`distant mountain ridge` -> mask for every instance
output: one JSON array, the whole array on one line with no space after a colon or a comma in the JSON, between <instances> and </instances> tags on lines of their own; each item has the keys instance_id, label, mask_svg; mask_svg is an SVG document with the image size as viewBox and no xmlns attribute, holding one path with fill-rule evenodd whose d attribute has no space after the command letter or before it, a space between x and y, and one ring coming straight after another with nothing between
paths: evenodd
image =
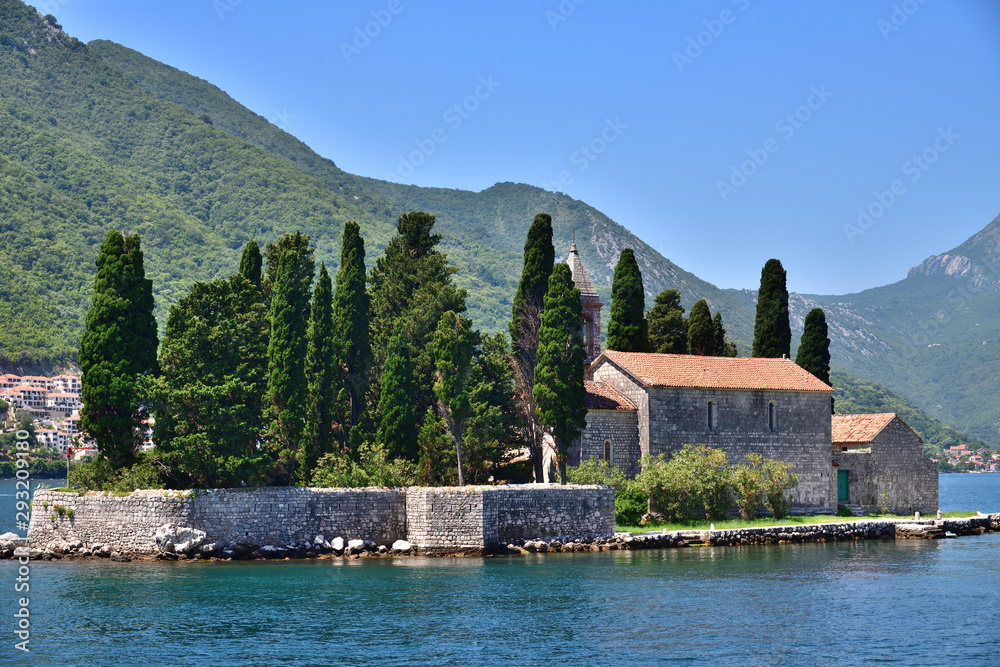
<instances>
[{"instance_id":1,"label":"distant mountain ridge","mask_svg":"<svg viewBox=\"0 0 1000 667\"><path fill-rule=\"evenodd\" d=\"M95 251L109 225L142 233L149 276L154 280L159 321L194 280L207 280L236 270L240 245L253 236L264 242L296 228L312 235L317 257L335 271L343 222L351 218L361 223L370 262L384 249L399 214L416 209L433 212L460 285L469 290L469 313L479 329L504 330L519 273L525 234L536 212L552 213L557 255L565 258L573 235L603 301L610 302L610 279L621 248L632 247L643 272L648 305L661 289L678 288L686 308L702 297L719 310L742 355L750 352L756 291L719 288L682 269L601 212L580 201L524 184L499 183L480 192L410 186L349 174L211 84L104 39L85 45L46 24L36 12L15 0L0 1L0 364L71 362L89 300ZM997 260L1000 256L999 217L960 246L917 265L901 282L845 296L790 295L792 326L799 333L809 308L824 307L830 327L834 368L886 386L935 416L996 446L1000 440L1000 376L993 351L1000 340Z\"/></svg>"}]
</instances>

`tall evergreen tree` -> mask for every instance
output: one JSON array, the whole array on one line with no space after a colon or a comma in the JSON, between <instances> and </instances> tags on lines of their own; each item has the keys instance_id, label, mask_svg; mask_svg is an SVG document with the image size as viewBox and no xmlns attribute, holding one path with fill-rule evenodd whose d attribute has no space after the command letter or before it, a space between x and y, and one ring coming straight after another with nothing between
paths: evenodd
<instances>
[{"instance_id":1,"label":"tall evergreen tree","mask_svg":"<svg viewBox=\"0 0 1000 667\"><path fill-rule=\"evenodd\" d=\"M552 240L553 234L551 216L546 213L538 213L530 226L524 247L522 275L512 304L512 320L509 326L514 375L519 406L523 419L536 481L542 479L542 427L537 413L534 395L534 378L537 361L538 335L548 282L553 269L555 253Z\"/></svg>"},{"instance_id":2,"label":"tall evergreen tree","mask_svg":"<svg viewBox=\"0 0 1000 667\"><path fill-rule=\"evenodd\" d=\"M159 458L168 467L173 486L210 488L257 484L269 479L269 459L259 446L265 424L262 407L266 386L266 369L268 314L260 296L260 289L240 274L208 283L195 283L184 297L171 308L160 353L161 377L157 379L152 392L156 416L153 436Z\"/></svg>"},{"instance_id":3,"label":"tall evergreen tree","mask_svg":"<svg viewBox=\"0 0 1000 667\"><path fill-rule=\"evenodd\" d=\"M814 308L807 314L804 324L804 330L800 342L795 361L799 366L811 373L826 384L831 385L830 372L830 340L828 336L828 328L824 311L820 308ZM833 405L831 401L831 409L833 412Z\"/></svg>"},{"instance_id":4,"label":"tall evergreen tree","mask_svg":"<svg viewBox=\"0 0 1000 667\"><path fill-rule=\"evenodd\" d=\"M405 326L401 322L389 342L387 357L382 375L381 389L378 410L381 419L377 435L377 441L383 444L393 457L417 460L417 421L415 409L415 393L413 369Z\"/></svg>"},{"instance_id":5,"label":"tall evergreen tree","mask_svg":"<svg viewBox=\"0 0 1000 667\"><path fill-rule=\"evenodd\" d=\"M239 269L239 273L242 275L254 285L259 288L262 283L262 256L260 252L259 244L256 240L252 239L245 244L242 255Z\"/></svg>"},{"instance_id":6,"label":"tall evergreen tree","mask_svg":"<svg viewBox=\"0 0 1000 667\"><path fill-rule=\"evenodd\" d=\"M789 320L788 295L786 284L786 272L778 259L769 259L762 270L760 288L758 293L752 357L777 358L790 356L791 333Z\"/></svg>"},{"instance_id":7,"label":"tall evergreen tree","mask_svg":"<svg viewBox=\"0 0 1000 667\"><path fill-rule=\"evenodd\" d=\"M337 380L341 370L337 367L333 320L332 285L325 264L321 263L320 271L314 291L307 331L307 345L305 361L305 373L307 384L305 422L301 464L296 472L299 481L308 483L319 458L334 451L336 439L334 428L334 421L343 429L344 410L337 403Z\"/></svg>"},{"instance_id":8,"label":"tall evergreen tree","mask_svg":"<svg viewBox=\"0 0 1000 667\"><path fill-rule=\"evenodd\" d=\"M475 336L471 329L471 320L457 315L452 311L447 311L441 317L433 339L437 375L434 390L438 398L440 412L448 426L456 447L459 486L464 486L465 480L462 447L462 438L466 422L472 410L467 389Z\"/></svg>"},{"instance_id":9,"label":"tall evergreen tree","mask_svg":"<svg viewBox=\"0 0 1000 667\"><path fill-rule=\"evenodd\" d=\"M727 340L727 332L724 326L721 311L717 311L713 319L713 327L715 343L714 344L714 356L737 357L737 349L735 344Z\"/></svg>"},{"instance_id":10,"label":"tall evergreen tree","mask_svg":"<svg viewBox=\"0 0 1000 667\"><path fill-rule=\"evenodd\" d=\"M680 292L675 289L668 289L663 291L655 297L655 304L647 315L650 346L651 351L659 353L687 354L687 321L684 316L685 309L680 303Z\"/></svg>"},{"instance_id":11,"label":"tall evergreen tree","mask_svg":"<svg viewBox=\"0 0 1000 667\"><path fill-rule=\"evenodd\" d=\"M716 336L710 311L706 301L703 299L696 302L692 307L688 321L688 354L712 357L715 353L715 344Z\"/></svg>"},{"instance_id":12,"label":"tall evergreen tree","mask_svg":"<svg viewBox=\"0 0 1000 667\"><path fill-rule=\"evenodd\" d=\"M315 270L314 252L310 245L310 237L297 231L293 234L285 234L272 243L266 243L264 256L266 261L266 268L263 280L263 287L266 294L270 295L273 291L277 282L282 256L288 251L292 252L296 259L295 266L296 274L302 285L303 293L308 295L311 291Z\"/></svg>"},{"instance_id":13,"label":"tall evergreen tree","mask_svg":"<svg viewBox=\"0 0 1000 667\"><path fill-rule=\"evenodd\" d=\"M148 415L148 406L140 396L141 376L157 374L156 354L158 343L157 326L153 314L152 282L145 277L140 240L137 234L124 236L116 230L110 230L97 255L92 305L87 315L78 358L83 375L82 381L80 430L87 432L97 445L99 452L115 467L130 466L135 460L136 452L143 439L143 421Z\"/></svg>"},{"instance_id":14,"label":"tall evergreen tree","mask_svg":"<svg viewBox=\"0 0 1000 667\"><path fill-rule=\"evenodd\" d=\"M409 338L409 345L412 356L417 414L421 415L436 404L434 392L434 355L431 340L441 314L447 311L464 312L466 292L453 284L452 275L458 270L448 264L446 255L436 249L441 237L432 233L435 217L423 212L412 212L400 216L397 222L397 235L388 243L384 255L378 259L370 274L371 321L369 326L373 357L373 367L378 371L385 367L390 340L398 324L404 322ZM375 377L376 395L380 377Z\"/></svg>"},{"instance_id":15,"label":"tall evergreen tree","mask_svg":"<svg viewBox=\"0 0 1000 667\"><path fill-rule=\"evenodd\" d=\"M333 319L334 347L344 374L344 383L349 395L349 423L352 428L358 425L364 405L364 398L372 361L372 353L369 337L369 318L370 302L366 286L365 247L358 223L349 220L345 225L342 239L341 260L336 279L336 285L333 300Z\"/></svg>"},{"instance_id":16,"label":"tall evergreen tree","mask_svg":"<svg viewBox=\"0 0 1000 667\"><path fill-rule=\"evenodd\" d=\"M272 420L269 437L278 465L277 483L290 484L295 480L294 470L301 439L305 400L307 391L304 364L306 349L306 319L309 305L306 284L302 281L300 256L289 249L281 255L271 301L271 332L268 351L268 376L267 389Z\"/></svg>"},{"instance_id":17,"label":"tall evergreen tree","mask_svg":"<svg viewBox=\"0 0 1000 667\"><path fill-rule=\"evenodd\" d=\"M527 435L521 423L521 415L515 403L514 374L506 337L502 332L491 336L481 336L480 344L474 352L468 387L471 410L463 440L463 461L471 483L486 483L497 476L509 459L509 452L523 451L527 443Z\"/></svg>"},{"instance_id":18,"label":"tall evergreen tree","mask_svg":"<svg viewBox=\"0 0 1000 667\"><path fill-rule=\"evenodd\" d=\"M631 352L649 352L648 325L645 316L645 296L642 276L632 249L626 248L621 251L619 260L615 267L612 285L612 301L608 328L607 349L611 350Z\"/></svg>"},{"instance_id":19,"label":"tall evergreen tree","mask_svg":"<svg viewBox=\"0 0 1000 667\"><path fill-rule=\"evenodd\" d=\"M555 444L560 483L566 484L566 465L568 445L579 436L586 424L586 413L583 364L585 359L582 331L582 307L579 291L574 285L568 264L559 263L554 267L549 281L539 333L538 363L536 367L534 390L540 420L550 431Z\"/></svg>"}]
</instances>

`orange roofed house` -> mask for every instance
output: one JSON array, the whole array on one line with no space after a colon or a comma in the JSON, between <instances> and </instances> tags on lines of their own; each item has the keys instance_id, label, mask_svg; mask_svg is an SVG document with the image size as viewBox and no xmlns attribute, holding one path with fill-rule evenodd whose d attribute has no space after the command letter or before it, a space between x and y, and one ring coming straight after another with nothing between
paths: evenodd
<instances>
[{"instance_id":1,"label":"orange roofed house","mask_svg":"<svg viewBox=\"0 0 1000 667\"><path fill-rule=\"evenodd\" d=\"M937 510L937 475L933 462L923 457L921 440L894 414L882 426L859 429L859 436L871 439L848 443L838 440L841 424L883 423L861 415L831 417L832 388L788 359L742 358L604 351L588 344L586 376L587 425L580 439L571 447L569 464L599 457L632 477L639 472L639 461L644 454L672 456L687 444L703 444L724 450L731 464L742 463L749 452L788 462L798 475L798 484L791 494L794 508L810 511L835 511L840 503L876 508L872 493L888 493L891 509L930 511ZM599 301L574 246L568 260L583 303L585 325L599 321ZM585 341L592 344L595 336L590 331Z\"/></svg>"}]
</instances>

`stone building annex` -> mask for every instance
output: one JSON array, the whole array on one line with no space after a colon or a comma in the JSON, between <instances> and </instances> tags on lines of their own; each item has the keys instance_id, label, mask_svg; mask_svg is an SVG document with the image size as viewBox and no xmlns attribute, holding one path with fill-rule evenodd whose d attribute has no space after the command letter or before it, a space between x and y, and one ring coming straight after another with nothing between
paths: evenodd
<instances>
[{"instance_id":1,"label":"stone building annex","mask_svg":"<svg viewBox=\"0 0 1000 667\"><path fill-rule=\"evenodd\" d=\"M842 505L865 511L884 509L900 513L937 511L938 485L935 465L923 455L921 439L896 415L833 415L830 408L833 389L789 359L748 358L600 351L600 300L573 245L568 261L583 304L587 362L586 377L587 427L570 452L570 465L589 458L601 458L631 476L638 474L641 455L674 454L687 444L703 444L724 450L730 463L740 463L749 452L790 463L800 480L791 497L798 510L832 512Z\"/></svg>"}]
</instances>

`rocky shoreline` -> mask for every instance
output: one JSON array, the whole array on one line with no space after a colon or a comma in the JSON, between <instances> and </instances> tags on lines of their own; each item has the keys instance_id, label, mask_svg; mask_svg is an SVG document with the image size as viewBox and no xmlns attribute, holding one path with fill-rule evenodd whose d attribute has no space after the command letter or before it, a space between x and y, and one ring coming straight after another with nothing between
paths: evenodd
<instances>
[{"instance_id":1,"label":"rocky shoreline","mask_svg":"<svg viewBox=\"0 0 1000 667\"><path fill-rule=\"evenodd\" d=\"M45 561L108 560L116 562L141 561L196 561L324 559L341 558L350 559L416 556L506 556L553 553L681 548L693 546L741 546L886 539L938 539L1000 531L1000 512L959 519L875 519L831 523L716 530L655 531L644 534L616 533L612 537L589 538L577 536L550 537L502 542L494 548L419 549L407 540L397 540L391 544L378 544L369 540L316 536L311 543L276 545L228 544L224 542L205 543L204 533L195 529L166 525L158 528L155 537L159 552L154 554L119 551L109 544L85 544L79 540L56 540L43 546L25 546L21 538L13 533L0 534L0 559L26 557Z\"/></svg>"}]
</instances>

